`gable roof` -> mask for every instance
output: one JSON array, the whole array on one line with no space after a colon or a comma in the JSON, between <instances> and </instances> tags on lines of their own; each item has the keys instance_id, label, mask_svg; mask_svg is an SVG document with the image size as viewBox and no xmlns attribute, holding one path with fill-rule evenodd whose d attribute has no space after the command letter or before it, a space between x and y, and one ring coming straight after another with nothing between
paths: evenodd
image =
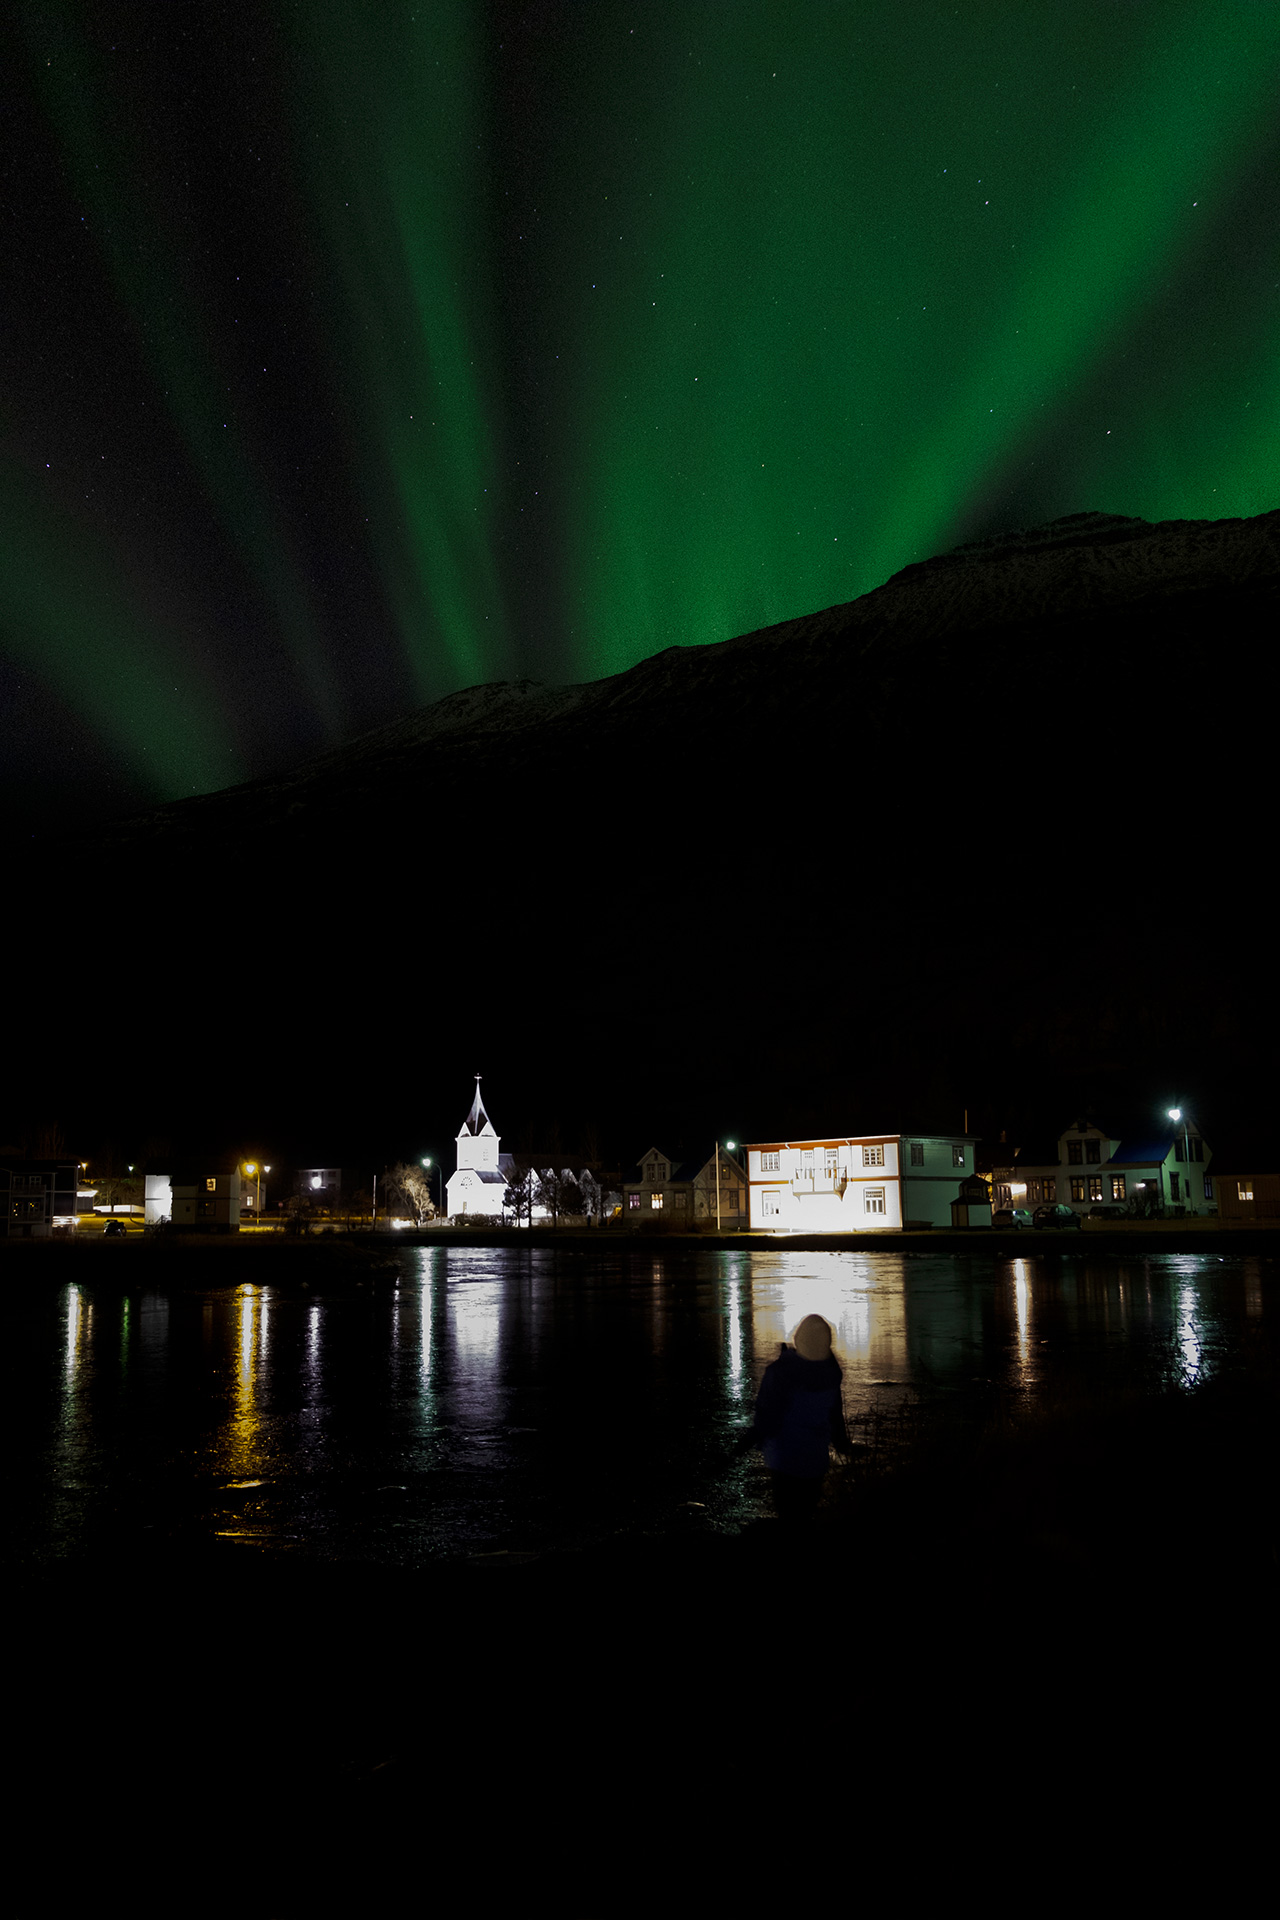
<instances>
[{"instance_id":1,"label":"gable roof","mask_svg":"<svg viewBox=\"0 0 1280 1920\"><path fill-rule=\"evenodd\" d=\"M1161 1165L1168 1156L1173 1146L1173 1136L1161 1136L1153 1141L1139 1139L1122 1141L1118 1149L1112 1156L1109 1165L1138 1167Z\"/></svg>"}]
</instances>

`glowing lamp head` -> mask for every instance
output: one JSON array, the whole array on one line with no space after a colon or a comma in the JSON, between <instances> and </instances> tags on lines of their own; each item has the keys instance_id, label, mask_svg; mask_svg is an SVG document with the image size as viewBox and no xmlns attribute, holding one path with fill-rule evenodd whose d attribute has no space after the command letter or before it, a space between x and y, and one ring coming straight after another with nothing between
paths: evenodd
<instances>
[{"instance_id":1,"label":"glowing lamp head","mask_svg":"<svg viewBox=\"0 0 1280 1920\"><path fill-rule=\"evenodd\" d=\"M247 1174L251 1176L255 1174L256 1170L256 1167L254 1163L246 1163L245 1170Z\"/></svg>"},{"instance_id":2,"label":"glowing lamp head","mask_svg":"<svg viewBox=\"0 0 1280 1920\"><path fill-rule=\"evenodd\" d=\"M1168 1110L1168 1117L1176 1123L1180 1121L1182 1117L1182 1113L1180 1108L1176 1107Z\"/></svg>"}]
</instances>

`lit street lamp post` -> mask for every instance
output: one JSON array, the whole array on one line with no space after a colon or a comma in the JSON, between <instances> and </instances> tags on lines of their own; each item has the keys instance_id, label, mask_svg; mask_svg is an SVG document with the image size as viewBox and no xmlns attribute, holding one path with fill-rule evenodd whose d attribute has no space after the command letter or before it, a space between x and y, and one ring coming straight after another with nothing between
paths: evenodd
<instances>
[{"instance_id":1,"label":"lit street lamp post","mask_svg":"<svg viewBox=\"0 0 1280 1920\"><path fill-rule=\"evenodd\" d=\"M443 1176L441 1167L434 1170L439 1174L440 1181L439 1194L439 1212L443 1214ZM431 1156L423 1156L421 1163L428 1172L430 1178L434 1163Z\"/></svg>"},{"instance_id":2,"label":"lit street lamp post","mask_svg":"<svg viewBox=\"0 0 1280 1920\"><path fill-rule=\"evenodd\" d=\"M717 1138L715 1153L716 1185L716 1208L717 1234L721 1231L720 1157L721 1144ZM729 1140L724 1143L727 1150L732 1154L735 1149L736 1144L733 1140Z\"/></svg>"},{"instance_id":3,"label":"lit street lamp post","mask_svg":"<svg viewBox=\"0 0 1280 1920\"><path fill-rule=\"evenodd\" d=\"M261 1211L261 1177L263 1173L269 1174L271 1170L270 1166L264 1166L258 1163L245 1163L245 1173L249 1176L255 1178L256 1185L255 1190L254 1215L255 1221L260 1223Z\"/></svg>"},{"instance_id":4,"label":"lit street lamp post","mask_svg":"<svg viewBox=\"0 0 1280 1920\"><path fill-rule=\"evenodd\" d=\"M1191 1187L1189 1141L1187 1124L1181 1109L1177 1107L1168 1110L1168 1116L1176 1124L1182 1121L1184 1137L1184 1178L1186 1189L1186 1204L1190 1207L1192 1191Z\"/></svg>"}]
</instances>

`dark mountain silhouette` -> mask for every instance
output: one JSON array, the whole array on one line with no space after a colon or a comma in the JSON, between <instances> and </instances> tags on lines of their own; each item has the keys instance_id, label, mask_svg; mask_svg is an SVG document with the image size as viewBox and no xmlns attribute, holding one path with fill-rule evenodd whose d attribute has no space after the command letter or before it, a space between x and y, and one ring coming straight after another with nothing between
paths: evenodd
<instances>
[{"instance_id":1,"label":"dark mountain silhouette","mask_svg":"<svg viewBox=\"0 0 1280 1920\"><path fill-rule=\"evenodd\" d=\"M375 1127L448 1126L477 1066L512 1131L519 1111L573 1133L590 1111L619 1141L713 1130L771 1134L894 1124L987 1125L1082 1104L1130 1110L1176 1097L1240 1124L1271 1040L1272 724L1280 585L1280 511L1243 521L1149 523L1092 513L980 542L907 569L862 599L717 645L667 649L625 673L579 687L503 685L471 689L279 777L154 810L82 841L77 864L120 892L119 909L53 908L37 930L41 981L86 989L125 1051L120 1100L227 1127L238 1110L323 1142ZM33 1078L85 1085L83 1033L74 1023L25 1063ZM254 888L234 877L256 848L267 878Z\"/></svg>"}]
</instances>

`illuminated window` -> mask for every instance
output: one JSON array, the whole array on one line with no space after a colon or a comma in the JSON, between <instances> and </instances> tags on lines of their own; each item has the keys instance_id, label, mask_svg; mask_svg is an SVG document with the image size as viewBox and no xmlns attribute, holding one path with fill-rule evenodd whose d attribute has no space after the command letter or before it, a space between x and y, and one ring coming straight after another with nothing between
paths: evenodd
<instances>
[{"instance_id":1,"label":"illuminated window","mask_svg":"<svg viewBox=\"0 0 1280 1920\"><path fill-rule=\"evenodd\" d=\"M1001 1184L996 1186L996 1205L1001 1208L1009 1208L1012 1203L1012 1197L1011 1188L1007 1185Z\"/></svg>"},{"instance_id":2,"label":"illuminated window","mask_svg":"<svg viewBox=\"0 0 1280 1920\"><path fill-rule=\"evenodd\" d=\"M877 1146L863 1146L862 1151L862 1163L864 1167L873 1166L881 1166L885 1165L884 1148L882 1144Z\"/></svg>"},{"instance_id":3,"label":"illuminated window","mask_svg":"<svg viewBox=\"0 0 1280 1920\"><path fill-rule=\"evenodd\" d=\"M869 1187L864 1189L864 1213L871 1215L882 1215L886 1212L885 1201L885 1188Z\"/></svg>"},{"instance_id":4,"label":"illuminated window","mask_svg":"<svg viewBox=\"0 0 1280 1920\"><path fill-rule=\"evenodd\" d=\"M1205 1200L1211 1200L1214 1198L1213 1189L1213 1177L1206 1173L1203 1177L1204 1193Z\"/></svg>"},{"instance_id":5,"label":"illuminated window","mask_svg":"<svg viewBox=\"0 0 1280 1920\"><path fill-rule=\"evenodd\" d=\"M924 1144L912 1142L910 1148L910 1163L914 1166L922 1166L924 1162Z\"/></svg>"},{"instance_id":6,"label":"illuminated window","mask_svg":"<svg viewBox=\"0 0 1280 1920\"><path fill-rule=\"evenodd\" d=\"M1071 1176L1070 1181L1070 1193L1072 1201L1082 1201L1085 1197L1085 1181L1083 1176Z\"/></svg>"},{"instance_id":7,"label":"illuminated window","mask_svg":"<svg viewBox=\"0 0 1280 1920\"><path fill-rule=\"evenodd\" d=\"M1112 1174L1111 1179L1111 1196L1113 1201L1122 1202L1126 1201L1126 1177L1122 1174Z\"/></svg>"},{"instance_id":8,"label":"illuminated window","mask_svg":"<svg viewBox=\"0 0 1280 1920\"><path fill-rule=\"evenodd\" d=\"M1088 1181L1088 1196L1091 1201L1101 1201L1103 1197L1103 1181L1101 1176L1089 1176Z\"/></svg>"},{"instance_id":9,"label":"illuminated window","mask_svg":"<svg viewBox=\"0 0 1280 1920\"><path fill-rule=\"evenodd\" d=\"M632 1193L628 1195L628 1205L629 1209L636 1210L640 1209L641 1197L638 1193Z\"/></svg>"},{"instance_id":10,"label":"illuminated window","mask_svg":"<svg viewBox=\"0 0 1280 1920\"><path fill-rule=\"evenodd\" d=\"M1254 1194L1251 1177L1237 1182L1237 1196L1240 1201L1253 1202Z\"/></svg>"},{"instance_id":11,"label":"illuminated window","mask_svg":"<svg viewBox=\"0 0 1280 1920\"><path fill-rule=\"evenodd\" d=\"M1079 1165L1083 1163L1083 1143L1078 1140L1068 1141L1068 1165Z\"/></svg>"},{"instance_id":12,"label":"illuminated window","mask_svg":"<svg viewBox=\"0 0 1280 1920\"><path fill-rule=\"evenodd\" d=\"M1087 1164L1099 1164L1101 1143L1098 1139L1090 1139L1085 1142L1085 1158Z\"/></svg>"},{"instance_id":13,"label":"illuminated window","mask_svg":"<svg viewBox=\"0 0 1280 1920\"><path fill-rule=\"evenodd\" d=\"M657 1211L662 1210L664 1202L664 1196L659 1192L650 1195L650 1205L652 1210Z\"/></svg>"},{"instance_id":14,"label":"illuminated window","mask_svg":"<svg viewBox=\"0 0 1280 1920\"><path fill-rule=\"evenodd\" d=\"M953 1166L962 1168L965 1164L965 1148L962 1146L953 1146Z\"/></svg>"},{"instance_id":15,"label":"illuminated window","mask_svg":"<svg viewBox=\"0 0 1280 1920\"><path fill-rule=\"evenodd\" d=\"M761 1153L761 1168L763 1172L778 1172L780 1168L780 1156L777 1151Z\"/></svg>"},{"instance_id":16,"label":"illuminated window","mask_svg":"<svg viewBox=\"0 0 1280 1920\"><path fill-rule=\"evenodd\" d=\"M206 1178L206 1190L209 1192L216 1192L216 1178Z\"/></svg>"}]
</instances>

